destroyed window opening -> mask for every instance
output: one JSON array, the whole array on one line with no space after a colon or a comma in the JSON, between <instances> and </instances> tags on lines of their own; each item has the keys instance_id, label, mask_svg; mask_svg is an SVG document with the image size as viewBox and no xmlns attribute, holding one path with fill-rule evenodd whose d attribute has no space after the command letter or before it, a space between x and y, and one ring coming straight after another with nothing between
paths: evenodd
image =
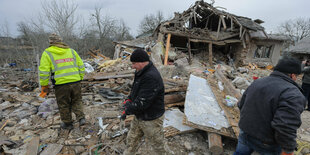
<instances>
[{"instance_id":1,"label":"destroyed window opening","mask_svg":"<svg viewBox=\"0 0 310 155\"><path fill-rule=\"evenodd\" d=\"M274 46L272 45L256 45L256 49L254 53L254 58L271 58L272 53Z\"/></svg>"}]
</instances>

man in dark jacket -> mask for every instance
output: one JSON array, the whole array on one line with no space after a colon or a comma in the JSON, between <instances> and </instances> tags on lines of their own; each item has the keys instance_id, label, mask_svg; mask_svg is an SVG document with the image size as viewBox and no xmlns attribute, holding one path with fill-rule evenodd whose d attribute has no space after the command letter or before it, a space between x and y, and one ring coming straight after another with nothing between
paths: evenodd
<instances>
[{"instance_id":1,"label":"man in dark jacket","mask_svg":"<svg viewBox=\"0 0 310 155\"><path fill-rule=\"evenodd\" d=\"M300 61L293 58L283 58L278 62L270 76L256 80L247 88L238 104L240 111L240 119L239 123L240 131L237 148L234 154L241 155L247 155L255 151L261 154L292 154L296 146L296 133L301 124L301 118L300 116L306 103L306 100L302 93L302 90L295 82L297 74L301 74L301 65Z\"/></svg>"},{"instance_id":2,"label":"man in dark jacket","mask_svg":"<svg viewBox=\"0 0 310 155\"><path fill-rule=\"evenodd\" d=\"M302 80L302 88L304 92L303 93L306 98L308 102L307 109L308 110L310 111L310 107L309 103L310 99L310 61L308 60L302 62L302 73L304 73Z\"/></svg>"},{"instance_id":3,"label":"man in dark jacket","mask_svg":"<svg viewBox=\"0 0 310 155\"><path fill-rule=\"evenodd\" d=\"M148 143L153 147L156 154L165 154L166 152L164 146L163 119L163 115L165 111L164 106L164 86L163 81L160 74L151 61L149 61L149 57L147 53L140 49L136 49L132 54L130 58L132 64L132 68L136 69L134 81L131 92L127 99L124 103L125 111L125 115L134 114L135 116L131 124L130 130L127 136L127 148L124 153L125 155L135 154L137 150L138 145L140 141L144 135Z\"/></svg>"}]
</instances>

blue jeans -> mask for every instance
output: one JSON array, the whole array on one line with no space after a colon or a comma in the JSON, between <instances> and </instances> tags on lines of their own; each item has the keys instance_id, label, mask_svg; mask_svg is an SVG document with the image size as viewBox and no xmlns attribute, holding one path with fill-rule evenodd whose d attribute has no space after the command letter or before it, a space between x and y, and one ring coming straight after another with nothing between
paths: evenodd
<instances>
[{"instance_id":1,"label":"blue jeans","mask_svg":"<svg viewBox=\"0 0 310 155\"><path fill-rule=\"evenodd\" d=\"M262 143L261 141L250 136L245 133L240 129L240 133L238 139L238 143L235 153L234 151L234 155L249 155L255 151L259 153L261 155L280 155L281 151L281 147L278 145L271 145Z\"/></svg>"}]
</instances>

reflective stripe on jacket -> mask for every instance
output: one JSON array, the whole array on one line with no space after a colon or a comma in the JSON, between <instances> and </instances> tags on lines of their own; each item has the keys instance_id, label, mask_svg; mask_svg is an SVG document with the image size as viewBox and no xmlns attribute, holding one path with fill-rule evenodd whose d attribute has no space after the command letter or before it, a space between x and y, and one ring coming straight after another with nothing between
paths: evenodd
<instances>
[{"instance_id":1,"label":"reflective stripe on jacket","mask_svg":"<svg viewBox=\"0 0 310 155\"><path fill-rule=\"evenodd\" d=\"M52 46L48 48L42 53L39 70L40 74L40 83L43 87L44 86L48 85L49 80L52 73L54 73L54 80L56 81L55 85L59 85L83 80L83 79L85 72L85 68L83 62L75 50L68 48L62 48L54 46Z\"/></svg>"}]
</instances>

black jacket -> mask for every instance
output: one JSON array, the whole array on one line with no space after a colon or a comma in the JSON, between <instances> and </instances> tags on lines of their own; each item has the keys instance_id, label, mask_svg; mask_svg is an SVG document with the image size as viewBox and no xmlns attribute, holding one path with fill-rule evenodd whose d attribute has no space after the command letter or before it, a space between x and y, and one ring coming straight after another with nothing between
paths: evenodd
<instances>
[{"instance_id":1,"label":"black jacket","mask_svg":"<svg viewBox=\"0 0 310 155\"><path fill-rule=\"evenodd\" d=\"M256 80L247 88L238 104L240 111L240 117L239 126L246 134L259 140L266 144L278 144L286 151L293 151L296 146L296 133L301 124L301 114L306 103L306 100L302 93L302 89L290 78L286 75L277 71L273 71L270 76Z\"/></svg>"},{"instance_id":2,"label":"black jacket","mask_svg":"<svg viewBox=\"0 0 310 155\"><path fill-rule=\"evenodd\" d=\"M140 120L153 120L163 115L165 111L164 104L164 86L163 81L160 74L151 61L150 61L148 65L146 66L141 70L135 73L135 77L131 92L128 98L133 101L132 102L129 107L128 109L130 114L135 114L136 118Z\"/></svg>"}]
</instances>

